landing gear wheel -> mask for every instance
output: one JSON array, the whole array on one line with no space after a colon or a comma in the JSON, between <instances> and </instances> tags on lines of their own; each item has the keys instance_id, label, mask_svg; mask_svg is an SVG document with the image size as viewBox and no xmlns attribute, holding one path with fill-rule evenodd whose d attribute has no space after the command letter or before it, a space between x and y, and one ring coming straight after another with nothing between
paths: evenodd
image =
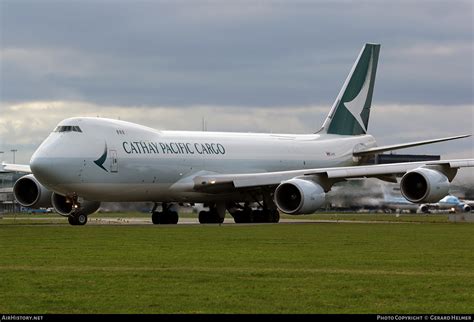
<instances>
[{"instance_id":1,"label":"landing gear wheel","mask_svg":"<svg viewBox=\"0 0 474 322\"><path fill-rule=\"evenodd\" d=\"M207 211L200 211L199 214L198 219L199 217L199 221L201 224L210 223L210 213Z\"/></svg>"},{"instance_id":2,"label":"landing gear wheel","mask_svg":"<svg viewBox=\"0 0 474 322\"><path fill-rule=\"evenodd\" d=\"M88 219L87 215L86 215L82 213L77 213L79 214L72 214L68 216L68 220L71 225L84 225L87 223Z\"/></svg>"},{"instance_id":3,"label":"landing gear wheel","mask_svg":"<svg viewBox=\"0 0 474 322\"><path fill-rule=\"evenodd\" d=\"M278 223L280 219L280 214L278 210L276 209L272 210L270 210L270 218L271 218L270 222L273 223Z\"/></svg>"},{"instance_id":4,"label":"landing gear wheel","mask_svg":"<svg viewBox=\"0 0 474 322\"><path fill-rule=\"evenodd\" d=\"M170 211L168 214L168 223L171 224L177 224L179 219L178 213L174 211Z\"/></svg>"},{"instance_id":5,"label":"landing gear wheel","mask_svg":"<svg viewBox=\"0 0 474 322\"><path fill-rule=\"evenodd\" d=\"M161 218L159 217L161 217L159 212L153 212L152 215L152 220L153 224L158 224L162 223L160 221Z\"/></svg>"},{"instance_id":6,"label":"landing gear wheel","mask_svg":"<svg viewBox=\"0 0 474 322\"><path fill-rule=\"evenodd\" d=\"M68 217L68 221L70 225L77 225L76 220L76 218L74 216L70 215Z\"/></svg>"},{"instance_id":7,"label":"landing gear wheel","mask_svg":"<svg viewBox=\"0 0 474 322\"><path fill-rule=\"evenodd\" d=\"M76 218L78 225L85 225L87 223L88 217L84 214L80 214L76 215Z\"/></svg>"},{"instance_id":8,"label":"landing gear wheel","mask_svg":"<svg viewBox=\"0 0 474 322\"><path fill-rule=\"evenodd\" d=\"M220 223L220 224L224 222L224 218L220 217L218 213L210 211L201 211L199 214L199 221L201 224L216 223Z\"/></svg>"},{"instance_id":9,"label":"landing gear wheel","mask_svg":"<svg viewBox=\"0 0 474 322\"><path fill-rule=\"evenodd\" d=\"M152 220L153 224L177 224L179 220L179 217L177 212L173 211L169 211L165 212L153 212L152 215Z\"/></svg>"},{"instance_id":10,"label":"landing gear wheel","mask_svg":"<svg viewBox=\"0 0 474 322\"><path fill-rule=\"evenodd\" d=\"M236 223L250 223L254 222L253 218L252 211L246 210L242 211L238 211L233 214L235 224Z\"/></svg>"},{"instance_id":11,"label":"landing gear wheel","mask_svg":"<svg viewBox=\"0 0 474 322\"><path fill-rule=\"evenodd\" d=\"M262 210L252 210L252 218L253 218L252 222L257 223L261 223L265 222L264 213Z\"/></svg>"},{"instance_id":12,"label":"landing gear wheel","mask_svg":"<svg viewBox=\"0 0 474 322\"><path fill-rule=\"evenodd\" d=\"M240 211L236 211L236 212L232 214L235 223L243 223L243 219L242 218L241 213Z\"/></svg>"}]
</instances>

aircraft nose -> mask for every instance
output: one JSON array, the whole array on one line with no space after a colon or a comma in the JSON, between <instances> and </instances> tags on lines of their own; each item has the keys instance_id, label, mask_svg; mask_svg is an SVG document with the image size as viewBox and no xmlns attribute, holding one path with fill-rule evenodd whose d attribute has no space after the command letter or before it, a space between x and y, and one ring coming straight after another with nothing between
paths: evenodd
<instances>
[{"instance_id":1,"label":"aircraft nose","mask_svg":"<svg viewBox=\"0 0 474 322\"><path fill-rule=\"evenodd\" d=\"M59 150L66 151L61 145L58 149L57 144L53 144L47 139L34 153L30 161L30 167L33 174L42 184L48 185L54 185L64 181L64 169L67 163L65 159L60 157L58 153Z\"/></svg>"},{"instance_id":2,"label":"aircraft nose","mask_svg":"<svg viewBox=\"0 0 474 322\"><path fill-rule=\"evenodd\" d=\"M55 176L55 170L51 158L39 155L36 152L30 161L30 167L32 172L39 181L43 183L47 183L54 182Z\"/></svg>"}]
</instances>

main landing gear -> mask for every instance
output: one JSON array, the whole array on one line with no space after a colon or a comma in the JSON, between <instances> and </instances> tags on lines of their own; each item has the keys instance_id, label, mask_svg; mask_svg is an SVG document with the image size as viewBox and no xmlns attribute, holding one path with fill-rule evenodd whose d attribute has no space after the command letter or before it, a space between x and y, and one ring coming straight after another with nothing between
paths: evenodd
<instances>
[{"instance_id":1,"label":"main landing gear","mask_svg":"<svg viewBox=\"0 0 474 322\"><path fill-rule=\"evenodd\" d=\"M162 212L156 211L158 205L156 202L151 212L152 214L152 220L153 224L177 224L179 219L179 218L176 205L172 204L163 203L162 206Z\"/></svg>"},{"instance_id":2,"label":"main landing gear","mask_svg":"<svg viewBox=\"0 0 474 322\"><path fill-rule=\"evenodd\" d=\"M235 223L278 223L280 218L279 212L276 208L272 208L264 207L263 208L254 210L246 203L243 207L237 204L229 208L229 213L233 216ZM209 207L210 211L201 211L199 214L199 221L201 224L216 223L223 223L226 209L225 205L218 205L212 205Z\"/></svg>"},{"instance_id":3,"label":"main landing gear","mask_svg":"<svg viewBox=\"0 0 474 322\"><path fill-rule=\"evenodd\" d=\"M253 210L247 201L243 206L237 203L233 207L228 210L234 218L235 223L278 223L280 219L280 215L278 210L273 200L273 193L267 190L263 190L261 195L263 198L262 203L256 196L252 195L252 197L259 206L259 209Z\"/></svg>"},{"instance_id":4,"label":"main landing gear","mask_svg":"<svg viewBox=\"0 0 474 322\"><path fill-rule=\"evenodd\" d=\"M247 204L241 209L234 209L231 213L234 219L235 223L278 223L280 219L280 215L277 209L264 208L256 210L251 209Z\"/></svg>"},{"instance_id":5,"label":"main landing gear","mask_svg":"<svg viewBox=\"0 0 474 322\"><path fill-rule=\"evenodd\" d=\"M270 193L265 193L263 196L263 201L254 201L259 205L259 209L252 209L247 201L243 206L241 203L226 203L221 201L204 205L209 208L208 212L204 210L199 212L198 218L200 224L220 224L224 222L226 210L233 216L235 223L278 223L280 219L280 215ZM177 204L162 203L162 211L157 211L158 203L155 203L153 208L151 211L153 224L177 224L179 219Z\"/></svg>"},{"instance_id":6,"label":"main landing gear","mask_svg":"<svg viewBox=\"0 0 474 322\"><path fill-rule=\"evenodd\" d=\"M218 204L214 204L209 207L209 211L200 211L199 214L199 221L201 224L216 223L223 223L224 221L226 209L225 203L216 203Z\"/></svg>"}]
</instances>

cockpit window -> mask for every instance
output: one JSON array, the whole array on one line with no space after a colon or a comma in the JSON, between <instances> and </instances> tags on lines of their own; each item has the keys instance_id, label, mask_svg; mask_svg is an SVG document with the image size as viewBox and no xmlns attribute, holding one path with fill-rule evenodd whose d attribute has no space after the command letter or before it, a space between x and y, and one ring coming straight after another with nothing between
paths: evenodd
<instances>
[{"instance_id":1,"label":"cockpit window","mask_svg":"<svg viewBox=\"0 0 474 322\"><path fill-rule=\"evenodd\" d=\"M82 131L79 126L57 126L53 132L81 132L82 134Z\"/></svg>"}]
</instances>

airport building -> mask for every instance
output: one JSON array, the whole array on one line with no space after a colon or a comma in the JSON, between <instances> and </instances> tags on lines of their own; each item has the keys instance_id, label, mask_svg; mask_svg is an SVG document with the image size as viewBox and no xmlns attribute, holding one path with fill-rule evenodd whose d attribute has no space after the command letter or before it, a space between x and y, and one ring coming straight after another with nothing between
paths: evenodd
<instances>
[{"instance_id":1,"label":"airport building","mask_svg":"<svg viewBox=\"0 0 474 322\"><path fill-rule=\"evenodd\" d=\"M16 181L25 174L21 173L11 172L0 172L0 213L11 212L20 212L20 204L16 203L13 195L13 186Z\"/></svg>"}]
</instances>

